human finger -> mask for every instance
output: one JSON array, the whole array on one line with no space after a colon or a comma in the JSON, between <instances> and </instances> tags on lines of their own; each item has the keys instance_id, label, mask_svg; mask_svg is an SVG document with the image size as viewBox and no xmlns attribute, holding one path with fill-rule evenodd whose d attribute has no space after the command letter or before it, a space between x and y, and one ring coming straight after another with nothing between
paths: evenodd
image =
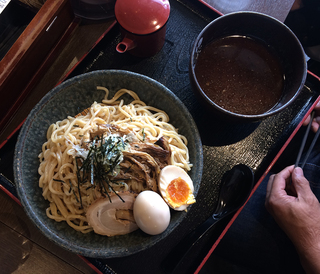
<instances>
[{"instance_id":1,"label":"human finger","mask_svg":"<svg viewBox=\"0 0 320 274\"><path fill-rule=\"evenodd\" d=\"M270 196L273 183L275 176L275 174L272 174L269 178L266 191L266 200L269 200Z\"/></svg>"},{"instance_id":2,"label":"human finger","mask_svg":"<svg viewBox=\"0 0 320 274\"><path fill-rule=\"evenodd\" d=\"M318 129L320 122L319 115L320 117L320 101L318 101L313 110L315 111L315 117L312 123L312 130L315 131ZM303 123L304 126L308 125L310 121L311 117L310 114Z\"/></svg>"},{"instance_id":3,"label":"human finger","mask_svg":"<svg viewBox=\"0 0 320 274\"><path fill-rule=\"evenodd\" d=\"M307 200L310 194L312 195L312 190L311 190L309 182L304 176L303 170L299 167L297 167L293 170L292 177L292 182L296 191L298 198Z\"/></svg>"},{"instance_id":4,"label":"human finger","mask_svg":"<svg viewBox=\"0 0 320 274\"><path fill-rule=\"evenodd\" d=\"M286 203L294 198L287 194L287 185L288 183L291 179L291 175L294 168L294 166L290 166L288 167L287 167L277 174L275 174L273 178L268 183L267 195L266 196L265 205L266 209L270 212L270 214L274 216L278 214L279 214L279 209L281 209L283 203L287 204Z\"/></svg>"},{"instance_id":5,"label":"human finger","mask_svg":"<svg viewBox=\"0 0 320 274\"><path fill-rule=\"evenodd\" d=\"M291 180L291 176L294 169L294 166L292 165L287 167L277 174L275 175L275 179L273 184L273 188L275 191L284 189L286 188L286 184Z\"/></svg>"},{"instance_id":6,"label":"human finger","mask_svg":"<svg viewBox=\"0 0 320 274\"><path fill-rule=\"evenodd\" d=\"M320 121L320 101L318 101L314 108L315 114L312 124L312 129L315 133L319 127Z\"/></svg>"},{"instance_id":7,"label":"human finger","mask_svg":"<svg viewBox=\"0 0 320 274\"><path fill-rule=\"evenodd\" d=\"M310 115L304 120L303 125L303 126L307 126L309 123L311 118Z\"/></svg>"},{"instance_id":8,"label":"human finger","mask_svg":"<svg viewBox=\"0 0 320 274\"><path fill-rule=\"evenodd\" d=\"M320 101L318 101L314 108L314 110L320 110Z\"/></svg>"},{"instance_id":9,"label":"human finger","mask_svg":"<svg viewBox=\"0 0 320 274\"><path fill-rule=\"evenodd\" d=\"M312 131L315 132L318 130L320 123L320 116L317 116L312 122L311 128L312 126Z\"/></svg>"},{"instance_id":10,"label":"human finger","mask_svg":"<svg viewBox=\"0 0 320 274\"><path fill-rule=\"evenodd\" d=\"M268 186L267 189L267 195L268 199L273 195L277 196L282 195L286 195L286 191L285 191L287 183L291 178L291 175L294 168L294 166L289 166L287 167L278 173L274 175L271 181L269 180Z\"/></svg>"}]
</instances>

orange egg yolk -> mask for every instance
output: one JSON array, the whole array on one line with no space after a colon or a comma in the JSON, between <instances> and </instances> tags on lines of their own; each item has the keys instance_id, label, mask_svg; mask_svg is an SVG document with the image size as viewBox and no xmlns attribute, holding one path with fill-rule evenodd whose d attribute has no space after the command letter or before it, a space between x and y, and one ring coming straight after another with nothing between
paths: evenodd
<instances>
[{"instance_id":1,"label":"orange egg yolk","mask_svg":"<svg viewBox=\"0 0 320 274\"><path fill-rule=\"evenodd\" d=\"M183 204L188 200L190 192L190 188L188 184L182 179L179 177L170 182L166 190L167 195L173 203L179 206Z\"/></svg>"}]
</instances>

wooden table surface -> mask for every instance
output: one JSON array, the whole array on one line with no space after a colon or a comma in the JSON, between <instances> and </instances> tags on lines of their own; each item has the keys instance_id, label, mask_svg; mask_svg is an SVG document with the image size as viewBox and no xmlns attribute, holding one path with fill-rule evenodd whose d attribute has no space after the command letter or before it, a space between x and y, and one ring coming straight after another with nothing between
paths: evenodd
<instances>
[{"instance_id":1,"label":"wooden table surface","mask_svg":"<svg viewBox=\"0 0 320 274\"><path fill-rule=\"evenodd\" d=\"M70 274L77 273L96 273L96 271L87 264L82 257L63 249L44 236L28 217L21 206L0 188L0 245L3 249L0 258L0 274L19 273L27 274L48 273ZM101 22L81 23L73 33L72 37L67 41L65 46L61 51L59 55L40 81L34 88L30 95L16 113L14 118L0 136L0 144L14 131L25 118L34 105L68 73L95 45L113 23L115 21L111 20L106 22Z\"/></svg>"},{"instance_id":2,"label":"wooden table surface","mask_svg":"<svg viewBox=\"0 0 320 274\"><path fill-rule=\"evenodd\" d=\"M5 274L13 273L17 274L21 273L26 274L48 273L71 274L84 273L89 274L96 273L81 257L59 247L44 236L30 220L27 216L22 207L4 192L0 189L0 245L2 248L2 253L0 257L0 273Z\"/></svg>"}]
</instances>

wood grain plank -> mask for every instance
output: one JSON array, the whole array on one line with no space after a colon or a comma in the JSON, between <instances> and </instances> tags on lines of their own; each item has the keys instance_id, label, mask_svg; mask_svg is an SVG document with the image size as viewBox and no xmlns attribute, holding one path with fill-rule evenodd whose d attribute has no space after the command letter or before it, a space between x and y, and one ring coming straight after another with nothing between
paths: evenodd
<instances>
[{"instance_id":1,"label":"wood grain plank","mask_svg":"<svg viewBox=\"0 0 320 274\"><path fill-rule=\"evenodd\" d=\"M106 21L94 23L81 23L74 31L74 32L61 51L59 55L48 70L42 77L35 87L31 90L29 95L24 100L24 101L17 110L10 118L8 122L0 131L0 145L8 139L13 131L22 124L24 120L37 102L59 82L80 62L85 55L89 53L94 46L104 37L108 30L114 26L115 22L112 20L110 21Z\"/></svg>"},{"instance_id":2,"label":"wood grain plank","mask_svg":"<svg viewBox=\"0 0 320 274\"><path fill-rule=\"evenodd\" d=\"M6 250L0 257L1 273L47 273L58 273L62 274L73 273L85 273L63 261L45 249L39 246L27 238L11 229L0 222L0 246Z\"/></svg>"},{"instance_id":3,"label":"wood grain plank","mask_svg":"<svg viewBox=\"0 0 320 274\"><path fill-rule=\"evenodd\" d=\"M78 256L61 248L44 236L27 216L22 207L15 202L1 190L0 193L0 246L5 249L0 258L1 273L26 273L79 273L92 274L96 272L89 266Z\"/></svg>"},{"instance_id":4,"label":"wood grain plank","mask_svg":"<svg viewBox=\"0 0 320 274\"><path fill-rule=\"evenodd\" d=\"M46 59L51 55L56 46L68 30L70 25L74 20L74 16L69 1L65 0L48 0L41 9L35 16L30 23L0 62L0 93L2 97L0 112L0 127L4 126L29 93L32 87L45 71L41 67L46 63L48 63Z\"/></svg>"}]
</instances>

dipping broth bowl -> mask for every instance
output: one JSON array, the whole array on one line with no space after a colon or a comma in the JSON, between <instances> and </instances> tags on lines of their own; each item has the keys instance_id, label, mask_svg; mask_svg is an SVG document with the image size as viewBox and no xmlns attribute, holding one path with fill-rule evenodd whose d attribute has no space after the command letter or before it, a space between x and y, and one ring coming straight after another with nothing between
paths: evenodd
<instances>
[{"instance_id":1,"label":"dipping broth bowl","mask_svg":"<svg viewBox=\"0 0 320 274\"><path fill-rule=\"evenodd\" d=\"M278 113L290 105L297 97L304 85L307 74L307 66L304 51L297 37L286 25L274 18L257 12L234 12L220 17L208 24L200 33L194 43L191 55L189 75L192 88L199 100L206 106L209 111L229 120L247 122L255 122L274 114Z\"/></svg>"}]
</instances>

